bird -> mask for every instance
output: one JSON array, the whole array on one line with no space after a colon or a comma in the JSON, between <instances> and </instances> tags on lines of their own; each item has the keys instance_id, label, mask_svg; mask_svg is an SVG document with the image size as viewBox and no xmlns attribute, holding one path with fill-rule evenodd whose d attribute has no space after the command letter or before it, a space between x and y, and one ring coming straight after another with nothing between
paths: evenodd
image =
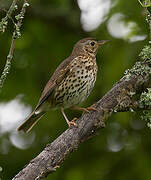
<instances>
[{"instance_id":1,"label":"bird","mask_svg":"<svg viewBox=\"0 0 151 180\"><path fill-rule=\"evenodd\" d=\"M38 103L36 107L33 111L18 128L18 131L24 131L25 133L29 132L32 128L45 113L51 109L60 109L62 114L70 128L72 125L76 126L75 120L69 121L64 111L64 109L68 108L72 108L84 111L96 110L92 107L84 108L77 106L84 101L89 95L94 86L96 80L98 67L96 61L96 55L100 46L109 41L107 40L98 40L92 37L88 37L80 40L74 45L71 55L62 62L57 68L46 85L42 93Z\"/></svg>"}]
</instances>

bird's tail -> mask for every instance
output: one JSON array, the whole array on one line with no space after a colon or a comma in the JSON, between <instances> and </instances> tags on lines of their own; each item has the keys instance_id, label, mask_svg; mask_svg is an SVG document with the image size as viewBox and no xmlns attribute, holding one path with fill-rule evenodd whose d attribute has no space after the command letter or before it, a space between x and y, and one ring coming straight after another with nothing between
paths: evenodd
<instances>
[{"instance_id":1,"label":"bird's tail","mask_svg":"<svg viewBox=\"0 0 151 180\"><path fill-rule=\"evenodd\" d=\"M24 131L25 133L29 132L32 128L44 114L45 112L44 111L36 114L34 110L26 119L17 129L19 131Z\"/></svg>"}]
</instances>

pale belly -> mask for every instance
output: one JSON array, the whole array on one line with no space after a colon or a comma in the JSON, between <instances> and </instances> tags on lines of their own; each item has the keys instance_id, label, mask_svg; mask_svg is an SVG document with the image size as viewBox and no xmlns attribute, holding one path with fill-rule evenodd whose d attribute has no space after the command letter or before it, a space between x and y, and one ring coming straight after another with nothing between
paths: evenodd
<instances>
[{"instance_id":1,"label":"pale belly","mask_svg":"<svg viewBox=\"0 0 151 180\"><path fill-rule=\"evenodd\" d=\"M95 84L96 78L97 69L94 70L93 68L88 71L88 69L84 68L85 69L81 69L80 68L75 70L74 73L74 77L73 75L73 71L72 73L69 77L68 75L61 84L56 91L55 96L55 107L59 107L68 108L81 103L88 97Z\"/></svg>"},{"instance_id":2,"label":"pale belly","mask_svg":"<svg viewBox=\"0 0 151 180\"><path fill-rule=\"evenodd\" d=\"M71 107L72 106L77 105L83 102L89 95L94 86L95 82L95 78L90 79L92 80L87 80L83 82L83 84L76 89L74 87L72 91L70 91L69 95L65 96L64 95L63 102L62 106L65 108Z\"/></svg>"}]
</instances>

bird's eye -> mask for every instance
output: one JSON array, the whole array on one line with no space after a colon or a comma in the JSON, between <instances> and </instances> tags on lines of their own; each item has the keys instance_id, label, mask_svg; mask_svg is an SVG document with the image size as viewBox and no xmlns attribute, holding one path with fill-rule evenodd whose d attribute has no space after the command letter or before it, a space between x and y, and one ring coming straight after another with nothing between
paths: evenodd
<instances>
[{"instance_id":1,"label":"bird's eye","mask_svg":"<svg viewBox=\"0 0 151 180\"><path fill-rule=\"evenodd\" d=\"M93 41L89 43L91 44L89 45L94 46L95 44L95 42Z\"/></svg>"}]
</instances>

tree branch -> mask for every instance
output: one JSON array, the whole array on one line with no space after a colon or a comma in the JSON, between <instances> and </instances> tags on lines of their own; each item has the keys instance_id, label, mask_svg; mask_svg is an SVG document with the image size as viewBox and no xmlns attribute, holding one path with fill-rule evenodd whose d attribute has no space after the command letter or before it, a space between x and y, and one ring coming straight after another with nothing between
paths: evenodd
<instances>
[{"instance_id":1,"label":"tree branch","mask_svg":"<svg viewBox=\"0 0 151 180\"><path fill-rule=\"evenodd\" d=\"M0 30L1 32L5 32L5 31L7 27L8 21L9 17L10 19L13 12L14 11L17 9L17 5L16 5L18 0L13 0L13 1L8 11L7 12L6 16L3 18L2 19L0 23Z\"/></svg>"},{"instance_id":2,"label":"tree branch","mask_svg":"<svg viewBox=\"0 0 151 180\"><path fill-rule=\"evenodd\" d=\"M151 5L151 1L149 0L138 0L139 2L142 6L143 7L150 7Z\"/></svg>"},{"instance_id":3,"label":"tree branch","mask_svg":"<svg viewBox=\"0 0 151 180\"><path fill-rule=\"evenodd\" d=\"M69 128L50 144L48 144L44 150L35 158L29 162L29 164L14 177L13 180L36 180L42 179L49 174L55 171L69 154L78 148L79 144L91 137L95 135L97 130L105 127L105 121L113 112L122 110L123 109L128 110L131 108L136 108L134 101L135 95L139 95L142 92L148 87L150 87L151 77L151 59L141 62L137 62L131 70L127 71L125 76L121 78L119 82L115 84L111 90L101 99L93 106L98 110L89 112L91 113L86 113L77 120L78 127L73 127ZM139 107L137 103L137 107L142 108Z\"/></svg>"},{"instance_id":4,"label":"tree branch","mask_svg":"<svg viewBox=\"0 0 151 180\"><path fill-rule=\"evenodd\" d=\"M7 75L8 74L11 67L11 62L13 57L15 46L16 39L20 37L21 35L20 30L24 16L26 9L27 5L28 7L29 5L27 2L27 0L24 0L24 2L22 8L20 12L20 14L19 14L15 17L17 21L17 23L15 23L11 17L12 12L16 9L17 9L17 4L16 6L17 0L14 0L6 15L2 20L0 23L0 31L4 32L6 28L8 23L8 19L11 18L14 24L15 28L15 29L12 36L12 40L8 56L7 57L6 63L4 69L0 78L0 93L1 91L1 90L6 79Z\"/></svg>"}]
</instances>

